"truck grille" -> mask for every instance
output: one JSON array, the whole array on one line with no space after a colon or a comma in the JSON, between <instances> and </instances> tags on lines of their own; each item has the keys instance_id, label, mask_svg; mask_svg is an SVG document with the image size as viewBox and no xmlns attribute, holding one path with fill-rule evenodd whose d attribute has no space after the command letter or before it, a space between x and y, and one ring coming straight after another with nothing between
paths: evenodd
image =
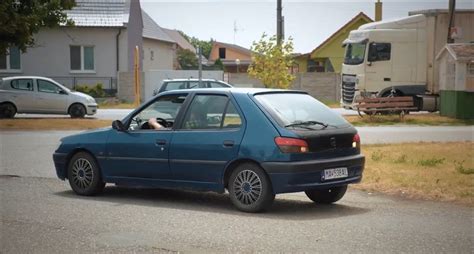
<instances>
[{"instance_id":1,"label":"truck grille","mask_svg":"<svg viewBox=\"0 0 474 254\"><path fill-rule=\"evenodd\" d=\"M354 98L355 90L355 82L348 82L347 79L349 79L353 78L352 76L348 76L344 77L343 75L342 88L342 94L343 102L345 103L352 104Z\"/></svg>"}]
</instances>

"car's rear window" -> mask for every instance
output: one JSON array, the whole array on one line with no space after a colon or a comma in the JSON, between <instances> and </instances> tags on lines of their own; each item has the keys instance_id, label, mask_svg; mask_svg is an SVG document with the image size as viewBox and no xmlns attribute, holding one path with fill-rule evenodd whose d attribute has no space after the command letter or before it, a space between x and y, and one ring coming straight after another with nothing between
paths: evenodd
<instances>
[{"instance_id":1,"label":"car's rear window","mask_svg":"<svg viewBox=\"0 0 474 254\"><path fill-rule=\"evenodd\" d=\"M164 91L177 90L182 89L186 89L186 83L184 82L168 82L170 83L166 83L166 85Z\"/></svg>"},{"instance_id":2,"label":"car's rear window","mask_svg":"<svg viewBox=\"0 0 474 254\"><path fill-rule=\"evenodd\" d=\"M347 121L337 113L334 112L322 103L307 94L293 93L270 93L266 94L254 95L257 100L271 115L282 127L303 122L314 121L320 122L334 127L341 127L349 125Z\"/></svg>"}]
</instances>

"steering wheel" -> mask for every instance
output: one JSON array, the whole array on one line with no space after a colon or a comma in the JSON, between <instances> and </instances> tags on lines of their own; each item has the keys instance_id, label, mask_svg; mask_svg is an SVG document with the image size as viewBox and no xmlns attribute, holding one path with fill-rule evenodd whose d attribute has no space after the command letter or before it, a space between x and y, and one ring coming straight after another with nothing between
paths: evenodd
<instances>
[{"instance_id":1,"label":"steering wheel","mask_svg":"<svg viewBox=\"0 0 474 254\"><path fill-rule=\"evenodd\" d=\"M167 125L169 125L168 121L162 118L156 118L157 122L163 126L164 127L170 127Z\"/></svg>"}]
</instances>

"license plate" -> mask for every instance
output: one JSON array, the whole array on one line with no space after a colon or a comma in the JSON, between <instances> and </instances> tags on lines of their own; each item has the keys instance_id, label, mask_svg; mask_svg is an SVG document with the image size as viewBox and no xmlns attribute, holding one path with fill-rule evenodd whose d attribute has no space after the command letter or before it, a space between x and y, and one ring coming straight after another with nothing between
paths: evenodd
<instances>
[{"instance_id":1,"label":"license plate","mask_svg":"<svg viewBox=\"0 0 474 254\"><path fill-rule=\"evenodd\" d=\"M348 171L346 167L340 167L342 168L338 168L328 169L324 170L324 180L326 180L342 178L348 177Z\"/></svg>"}]
</instances>

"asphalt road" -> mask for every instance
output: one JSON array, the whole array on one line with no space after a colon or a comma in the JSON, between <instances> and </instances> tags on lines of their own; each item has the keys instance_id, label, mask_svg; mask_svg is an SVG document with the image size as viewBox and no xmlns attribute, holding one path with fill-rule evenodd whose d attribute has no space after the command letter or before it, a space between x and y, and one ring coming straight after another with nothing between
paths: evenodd
<instances>
[{"instance_id":1,"label":"asphalt road","mask_svg":"<svg viewBox=\"0 0 474 254\"><path fill-rule=\"evenodd\" d=\"M88 253L92 252L125 253L157 252L162 253L178 252L193 253L277 252L290 253L304 252L345 253L351 252L362 253L472 253L474 249L474 214L472 208L452 204L402 199L352 190L337 204L332 206L314 205L302 193L279 195L270 212L262 214L247 214L236 211L232 206L227 195L178 191L126 189L108 185L104 194L96 197L79 197L72 192L67 183L56 179L52 162L51 154L59 143L59 138L76 132L49 131L45 132L0 132L0 169L1 253ZM450 133L471 133L466 137L472 141L472 129L455 127L437 129L431 127L418 130L418 137L432 131L431 137L445 136ZM379 137L371 141L378 143L383 136L393 136L394 126L389 129L359 129L363 140L368 141L375 135ZM405 130L399 135L405 135L411 131Z\"/></svg>"}]
</instances>

